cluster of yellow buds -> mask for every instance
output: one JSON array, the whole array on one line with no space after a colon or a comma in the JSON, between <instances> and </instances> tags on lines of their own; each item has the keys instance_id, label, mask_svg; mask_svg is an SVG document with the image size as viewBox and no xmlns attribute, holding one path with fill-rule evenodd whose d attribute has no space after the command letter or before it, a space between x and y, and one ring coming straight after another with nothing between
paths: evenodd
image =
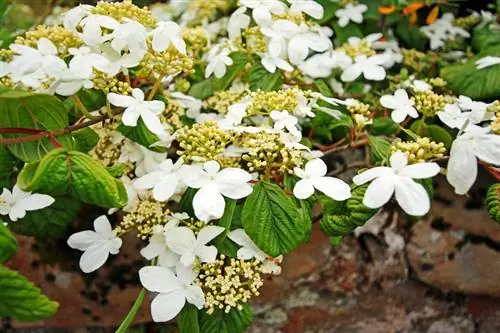
<instances>
[{"instance_id":1,"label":"cluster of yellow buds","mask_svg":"<svg viewBox=\"0 0 500 333\"><path fill-rule=\"evenodd\" d=\"M431 78L428 80L430 84L434 87L441 88L445 87L447 84L447 83L443 78L439 77L434 77L436 78Z\"/></svg>"},{"instance_id":2,"label":"cluster of yellow buds","mask_svg":"<svg viewBox=\"0 0 500 333\"><path fill-rule=\"evenodd\" d=\"M46 38L50 40L58 49L59 54L63 56L67 55L68 48L77 48L84 44L80 37L63 27L59 26L49 26L39 25L33 30L27 31L24 36L18 36L14 43L28 46L33 48L37 48L38 40L42 38Z\"/></svg>"},{"instance_id":3,"label":"cluster of yellow buds","mask_svg":"<svg viewBox=\"0 0 500 333\"><path fill-rule=\"evenodd\" d=\"M172 99L169 99L165 104L165 109L160 115L160 119L163 124L167 124L171 126L176 129L183 127L182 117L185 113L185 110L180 106L179 102Z\"/></svg>"},{"instance_id":4,"label":"cluster of yellow buds","mask_svg":"<svg viewBox=\"0 0 500 333\"><path fill-rule=\"evenodd\" d=\"M493 121L491 123L490 127L493 133L498 134L500 134L500 100L496 100L495 102L491 104L488 108L488 111L493 113L494 115Z\"/></svg>"},{"instance_id":5,"label":"cluster of yellow buds","mask_svg":"<svg viewBox=\"0 0 500 333\"><path fill-rule=\"evenodd\" d=\"M359 42L360 43L354 45L347 43L342 44L338 49L339 51L343 51L348 55L353 58L357 56L364 55L368 57L372 56L376 54L376 52L373 48L370 43L364 40L363 40Z\"/></svg>"},{"instance_id":6,"label":"cluster of yellow buds","mask_svg":"<svg viewBox=\"0 0 500 333\"><path fill-rule=\"evenodd\" d=\"M352 103L348 105L346 109L350 112L351 115L355 122L356 126L358 129L362 129L367 125L372 123L370 108L370 105L357 101L354 103Z\"/></svg>"},{"instance_id":7,"label":"cluster of yellow buds","mask_svg":"<svg viewBox=\"0 0 500 333\"><path fill-rule=\"evenodd\" d=\"M414 105L417 110L424 115L430 117L435 116L437 112L442 111L446 105L454 102L454 97L446 95L441 95L436 93L432 91L421 91L415 93L411 100L414 101Z\"/></svg>"},{"instance_id":8,"label":"cluster of yellow buds","mask_svg":"<svg viewBox=\"0 0 500 333\"><path fill-rule=\"evenodd\" d=\"M137 73L139 76L150 77L152 72L156 74L156 76L160 78L171 75L175 75L181 73L185 73L190 74L193 70L193 59L187 55L181 53L171 44L165 51L161 52L154 51L152 47L152 39L150 36L147 40L148 51L140 63L141 70Z\"/></svg>"},{"instance_id":9,"label":"cluster of yellow buds","mask_svg":"<svg viewBox=\"0 0 500 333\"><path fill-rule=\"evenodd\" d=\"M89 153L92 158L98 161L105 166L112 166L118 163L119 158L121 154L124 143L124 137L121 133L116 130L117 126L117 123L107 123L103 126L101 122L91 128L98 134L100 139L97 144Z\"/></svg>"},{"instance_id":10,"label":"cluster of yellow buds","mask_svg":"<svg viewBox=\"0 0 500 333\"><path fill-rule=\"evenodd\" d=\"M234 134L225 131L219 128L216 122L208 121L201 124L195 124L191 127L186 126L178 130L176 133L180 148L177 152L178 155L183 156L185 163L196 162L203 162L217 159L218 155L224 152L226 146L233 142L234 138Z\"/></svg>"},{"instance_id":11,"label":"cluster of yellow buds","mask_svg":"<svg viewBox=\"0 0 500 333\"><path fill-rule=\"evenodd\" d=\"M301 12L285 12L278 14L274 14L272 15L274 20L278 20L278 19L291 21L299 25L303 23L306 23L306 19L303 13Z\"/></svg>"},{"instance_id":12,"label":"cluster of yellow buds","mask_svg":"<svg viewBox=\"0 0 500 333\"><path fill-rule=\"evenodd\" d=\"M255 27L250 27L243 30L240 35L235 38L234 42L237 47L242 50L246 52L253 53L263 53L267 52L267 39L263 34L258 26L253 26Z\"/></svg>"},{"instance_id":13,"label":"cluster of yellow buds","mask_svg":"<svg viewBox=\"0 0 500 333\"><path fill-rule=\"evenodd\" d=\"M243 304L247 303L253 296L258 296L260 287L264 284L260 273L262 264L254 260L248 260L228 258L224 255L220 255L214 263L202 263L199 269L199 274L195 282L204 291L205 297L205 306L208 314L212 314L217 310L222 310L228 313L233 308L241 310Z\"/></svg>"},{"instance_id":14,"label":"cluster of yellow buds","mask_svg":"<svg viewBox=\"0 0 500 333\"><path fill-rule=\"evenodd\" d=\"M422 137L417 139L417 141L411 141L407 142L396 140L393 144L391 148L391 152L401 151L407 156L409 164L419 163L424 162L435 159L442 158L446 152L446 148L442 142L436 143L438 142L432 141L426 137Z\"/></svg>"},{"instance_id":15,"label":"cluster of yellow buds","mask_svg":"<svg viewBox=\"0 0 500 333\"><path fill-rule=\"evenodd\" d=\"M113 3L102 1L98 2L96 6L92 9L92 13L102 15L109 16L113 18L122 23L126 20L123 19L130 19L138 22L147 27L151 28L155 28L157 24L156 20L148 9L147 7L140 8L132 3L132 0L124 0L121 2L111 2Z\"/></svg>"},{"instance_id":16,"label":"cluster of yellow buds","mask_svg":"<svg viewBox=\"0 0 500 333\"><path fill-rule=\"evenodd\" d=\"M174 82L175 86L175 90L183 93L187 93L189 90L191 86L191 83L186 79L182 77L177 77Z\"/></svg>"},{"instance_id":17,"label":"cluster of yellow buds","mask_svg":"<svg viewBox=\"0 0 500 333\"><path fill-rule=\"evenodd\" d=\"M0 61L8 62L12 61L12 56L13 58L14 53L12 50L8 49L0 49ZM14 88L15 85L10 76L6 75L7 76L0 77L0 85L11 88Z\"/></svg>"},{"instance_id":18,"label":"cluster of yellow buds","mask_svg":"<svg viewBox=\"0 0 500 333\"><path fill-rule=\"evenodd\" d=\"M186 43L188 52L193 56L197 55L201 52L206 52L209 48L209 37L204 28L200 27L194 27L192 28L188 27L183 29L181 33L181 37L183 38Z\"/></svg>"},{"instance_id":19,"label":"cluster of yellow buds","mask_svg":"<svg viewBox=\"0 0 500 333\"><path fill-rule=\"evenodd\" d=\"M475 26L481 22L481 16L477 14L472 14L468 16L456 18L453 23L454 26L462 28L467 30L471 29Z\"/></svg>"},{"instance_id":20,"label":"cluster of yellow buds","mask_svg":"<svg viewBox=\"0 0 500 333\"><path fill-rule=\"evenodd\" d=\"M131 93L132 89L131 85L123 79L121 79L118 77L110 77L105 73L95 70L94 71L94 76L92 79L93 85L94 83L93 89L100 90L107 94L111 92L124 95L128 95Z\"/></svg>"},{"instance_id":21,"label":"cluster of yellow buds","mask_svg":"<svg viewBox=\"0 0 500 333\"><path fill-rule=\"evenodd\" d=\"M266 115L275 110L293 112L298 105L297 94L301 92L297 87L285 90L273 91L257 91L250 94L251 101L247 107L247 114L250 116L261 114L262 115Z\"/></svg>"},{"instance_id":22,"label":"cluster of yellow buds","mask_svg":"<svg viewBox=\"0 0 500 333\"><path fill-rule=\"evenodd\" d=\"M119 225L116 229L119 234L122 234L134 230L138 231L137 237L144 240L148 239L153 230L153 226L164 224L171 213L167 206L167 202L161 202L154 200L151 196L139 201L132 211L125 215Z\"/></svg>"},{"instance_id":23,"label":"cluster of yellow buds","mask_svg":"<svg viewBox=\"0 0 500 333\"><path fill-rule=\"evenodd\" d=\"M403 61L403 65L411 68L417 72L421 72L429 70L432 68L432 63L429 59L429 56L425 53L419 51L415 49L402 49Z\"/></svg>"},{"instance_id":24,"label":"cluster of yellow buds","mask_svg":"<svg viewBox=\"0 0 500 333\"><path fill-rule=\"evenodd\" d=\"M209 0L211 1L203 0L192 0L189 5L188 10L196 13L196 18L190 23L194 24L208 20L209 21L214 20L219 12L224 13L230 9L232 5L232 1L222 0Z\"/></svg>"},{"instance_id":25,"label":"cluster of yellow buds","mask_svg":"<svg viewBox=\"0 0 500 333\"><path fill-rule=\"evenodd\" d=\"M240 92L228 90L229 91L218 91L212 96L205 100L203 104L206 109L214 110L221 114L225 114L227 111L229 106L238 102L242 98L245 93L244 92Z\"/></svg>"},{"instance_id":26,"label":"cluster of yellow buds","mask_svg":"<svg viewBox=\"0 0 500 333\"><path fill-rule=\"evenodd\" d=\"M251 172L258 172L262 174L267 173L269 176L279 174L291 174L294 168L302 166L303 154L301 151L286 147L282 142L278 134L261 132L257 133L245 133L238 138L238 145L249 150L248 152L242 155L243 162L243 166Z\"/></svg>"}]
</instances>

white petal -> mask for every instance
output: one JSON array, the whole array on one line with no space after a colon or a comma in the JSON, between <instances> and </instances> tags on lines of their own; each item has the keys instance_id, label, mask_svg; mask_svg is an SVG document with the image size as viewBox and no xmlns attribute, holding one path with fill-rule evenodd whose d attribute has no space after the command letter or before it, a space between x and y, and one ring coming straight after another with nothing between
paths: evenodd
<instances>
[{"instance_id":1,"label":"white petal","mask_svg":"<svg viewBox=\"0 0 500 333\"><path fill-rule=\"evenodd\" d=\"M160 171L155 171L153 172L145 175L139 178L134 181L133 186L137 189L142 190L146 189L150 189L152 188L160 182L163 177L163 173Z\"/></svg>"},{"instance_id":2,"label":"white petal","mask_svg":"<svg viewBox=\"0 0 500 333\"><path fill-rule=\"evenodd\" d=\"M407 116L407 112L402 108L395 108L391 113L391 119L398 124L403 122L406 118Z\"/></svg>"},{"instance_id":3,"label":"white petal","mask_svg":"<svg viewBox=\"0 0 500 333\"><path fill-rule=\"evenodd\" d=\"M400 101L393 96L391 95L385 95L381 97L380 100L381 105L387 108L392 109L396 109L400 107L401 105Z\"/></svg>"},{"instance_id":4,"label":"white petal","mask_svg":"<svg viewBox=\"0 0 500 333\"><path fill-rule=\"evenodd\" d=\"M267 57L264 57L261 59L261 63L266 70L271 73L275 73L276 69L277 65L276 67L275 59Z\"/></svg>"},{"instance_id":5,"label":"white petal","mask_svg":"<svg viewBox=\"0 0 500 333\"><path fill-rule=\"evenodd\" d=\"M382 176L375 179L368 187L365 193L363 200L364 205L370 208L377 208L381 207L390 200L394 191L394 186L393 179L388 176Z\"/></svg>"},{"instance_id":6,"label":"white petal","mask_svg":"<svg viewBox=\"0 0 500 333\"><path fill-rule=\"evenodd\" d=\"M196 239L194 232L190 229L186 227L179 227L169 231L166 238L168 247L173 251L181 255L192 252L195 250L197 244Z\"/></svg>"},{"instance_id":7,"label":"white petal","mask_svg":"<svg viewBox=\"0 0 500 333\"><path fill-rule=\"evenodd\" d=\"M215 175L220 169L220 166L218 162L214 161L208 161L203 164L203 168L207 173L211 175Z\"/></svg>"},{"instance_id":8,"label":"white petal","mask_svg":"<svg viewBox=\"0 0 500 333\"><path fill-rule=\"evenodd\" d=\"M304 60L305 60L309 52L307 45L306 45L302 39L298 38L294 38L289 42L288 47L288 56L292 64L298 64Z\"/></svg>"},{"instance_id":9,"label":"white petal","mask_svg":"<svg viewBox=\"0 0 500 333\"><path fill-rule=\"evenodd\" d=\"M300 179L295 185L293 189L293 193L296 198L301 199L306 199L313 195L315 191L314 187L311 181L307 179Z\"/></svg>"},{"instance_id":10,"label":"white petal","mask_svg":"<svg viewBox=\"0 0 500 333\"><path fill-rule=\"evenodd\" d=\"M343 201L349 199L351 196L351 191L350 186L343 181L339 179L332 177L322 177L316 179L313 184L315 188L322 192L326 195L334 200L339 201Z\"/></svg>"},{"instance_id":11,"label":"white petal","mask_svg":"<svg viewBox=\"0 0 500 333\"><path fill-rule=\"evenodd\" d=\"M247 172L241 169L235 168L226 168L219 172L216 177L217 186L221 194L232 199L240 199L245 197L249 195L252 191L251 185L247 183L252 179L252 176Z\"/></svg>"},{"instance_id":12,"label":"white petal","mask_svg":"<svg viewBox=\"0 0 500 333\"><path fill-rule=\"evenodd\" d=\"M166 201L170 199L174 194L176 191L178 187L179 183L177 176L173 175L169 175L164 178L161 183L158 184L154 187L153 192L153 196L156 200L161 201Z\"/></svg>"},{"instance_id":13,"label":"white petal","mask_svg":"<svg viewBox=\"0 0 500 333\"><path fill-rule=\"evenodd\" d=\"M319 159L314 159L308 162L305 167L305 174L311 177L321 177L327 174L327 167L323 160Z\"/></svg>"},{"instance_id":14,"label":"white petal","mask_svg":"<svg viewBox=\"0 0 500 333\"><path fill-rule=\"evenodd\" d=\"M100 268L105 263L109 256L109 250L106 241L101 241L91 246L87 249L85 251L82 255L79 262L81 270L85 273L89 273L94 271Z\"/></svg>"},{"instance_id":15,"label":"white petal","mask_svg":"<svg viewBox=\"0 0 500 333\"><path fill-rule=\"evenodd\" d=\"M371 181L372 180L378 177L380 177L386 175L392 175L393 173L391 169L387 167L375 167L365 171L360 174L353 177L353 183L357 185L361 185Z\"/></svg>"},{"instance_id":16,"label":"white petal","mask_svg":"<svg viewBox=\"0 0 500 333\"><path fill-rule=\"evenodd\" d=\"M215 262L217 254L217 248L214 246L202 246L197 249L196 254L199 258L201 262L207 263L211 263Z\"/></svg>"},{"instance_id":17,"label":"white petal","mask_svg":"<svg viewBox=\"0 0 500 333\"><path fill-rule=\"evenodd\" d=\"M341 80L345 82L351 82L355 80L362 74L362 70L361 69L358 65L354 64L344 70L341 76Z\"/></svg>"},{"instance_id":18,"label":"white petal","mask_svg":"<svg viewBox=\"0 0 500 333\"><path fill-rule=\"evenodd\" d=\"M421 184L417 183L410 178L404 177L400 177L396 183L395 181L395 197L398 203L405 212L410 215L415 216L423 216L429 211L430 207L430 199L425 189Z\"/></svg>"},{"instance_id":19,"label":"white petal","mask_svg":"<svg viewBox=\"0 0 500 333\"><path fill-rule=\"evenodd\" d=\"M457 140L453 143L450 153L450 157L447 168L447 180L454 188L456 193L462 195L468 192L476 180L478 171L477 164L477 158L468 146L463 146L464 142ZM465 145L469 145L466 142Z\"/></svg>"},{"instance_id":20,"label":"white petal","mask_svg":"<svg viewBox=\"0 0 500 333\"><path fill-rule=\"evenodd\" d=\"M147 128L153 133L159 135L165 134L165 130L158 116L151 112L144 112L140 115L143 120Z\"/></svg>"},{"instance_id":21,"label":"white petal","mask_svg":"<svg viewBox=\"0 0 500 333\"><path fill-rule=\"evenodd\" d=\"M440 171L440 166L436 163L419 163L410 165L403 168L403 169L397 174L401 176L406 176L415 179L423 179L430 178L436 176Z\"/></svg>"},{"instance_id":22,"label":"white petal","mask_svg":"<svg viewBox=\"0 0 500 333\"><path fill-rule=\"evenodd\" d=\"M203 291L199 286L196 285L192 285L185 288L185 294L187 302L194 305L200 310L204 307L205 299Z\"/></svg>"},{"instance_id":23,"label":"white petal","mask_svg":"<svg viewBox=\"0 0 500 333\"><path fill-rule=\"evenodd\" d=\"M42 209L47 207L51 205L55 202L54 198L48 195L40 194L32 194L22 199L18 204L22 205L23 209L27 211L32 211Z\"/></svg>"},{"instance_id":24,"label":"white petal","mask_svg":"<svg viewBox=\"0 0 500 333\"><path fill-rule=\"evenodd\" d=\"M210 181L208 174L198 165L183 165L179 171L182 181L188 186L192 188L200 188L205 185Z\"/></svg>"},{"instance_id":25,"label":"white petal","mask_svg":"<svg viewBox=\"0 0 500 333\"><path fill-rule=\"evenodd\" d=\"M223 197L218 190L217 186L213 185L206 185L201 188L195 195L193 199L193 206L196 217L202 221L208 222L213 219L217 219L223 216L225 206L225 202Z\"/></svg>"},{"instance_id":26,"label":"white petal","mask_svg":"<svg viewBox=\"0 0 500 333\"><path fill-rule=\"evenodd\" d=\"M148 245L140 251L141 255L145 258L149 260L150 260L158 256L165 250L166 246L166 241L164 236L159 234L154 234L154 235L150 237Z\"/></svg>"},{"instance_id":27,"label":"white petal","mask_svg":"<svg viewBox=\"0 0 500 333\"><path fill-rule=\"evenodd\" d=\"M137 101L132 97L118 94L114 93L110 93L106 96L111 104L120 107L127 107L134 104Z\"/></svg>"},{"instance_id":28,"label":"white petal","mask_svg":"<svg viewBox=\"0 0 500 333\"><path fill-rule=\"evenodd\" d=\"M386 75L385 69L383 67L379 66L373 66L371 67L363 70L364 77L369 80L379 81L384 79Z\"/></svg>"},{"instance_id":29,"label":"white petal","mask_svg":"<svg viewBox=\"0 0 500 333\"><path fill-rule=\"evenodd\" d=\"M233 241L237 244L243 247L252 247L256 245L253 242L243 229L239 228L241 229L236 229L228 233L227 237Z\"/></svg>"},{"instance_id":30,"label":"white petal","mask_svg":"<svg viewBox=\"0 0 500 333\"><path fill-rule=\"evenodd\" d=\"M475 147L475 154L479 159L488 163L496 165L500 165L500 135L494 134L484 134L486 135L481 135L476 138Z\"/></svg>"},{"instance_id":31,"label":"white petal","mask_svg":"<svg viewBox=\"0 0 500 333\"><path fill-rule=\"evenodd\" d=\"M183 286L181 282L176 278L173 272L169 269L164 267L154 266L147 266L139 269L139 275L141 283L143 287L152 292L167 293L177 290L181 289Z\"/></svg>"},{"instance_id":32,"label":"white petal","mask_svg":"<svg viewBox=\"0 0 500 333\"><path fill-rule=\"evenodd\" d=\"M81 251L84 251L94 244L94 243L100 239L96 232L90 230L86 230L86 231L79 232L74 234L70 236L67 242L68 245L72 248L77 249Z\"/></svg>"},{"instance_id":33,"label":"white petal","mask_svg":"<svg viewBox=\"0 0 500 333\"><path fill-rule=\"evenodd\" d=\"M102 215L95 219L93 224L96 232L102 234L109 234L112 232L112 228L110 223L108 219L105 215Z\"/></svg>"},{"instance_id":34,"label":"white petal","mask_svg":"<svg viewBox=\"0 0 500 333\"><path fill-rule=\"evenodd\" d=\"M186 298L184 290L179 290L166 294L160 294L155 297L151 304L151 311L152 319L156 322L166 322L176 317L180 312L184 306L186 301Z\"/></svg>"},{"instance_id":35,"label":"white petal","mask_svg":"<svg viewBox=\"0 0 500 333\"><path fill-rule=\"evenodd\" d=\"M398 152L393 153L390 158L390 164L392 169L398 171L403 169L408 164L408 160L406 155L400 151L396 151Z\"/></svg>"}]
</instances>

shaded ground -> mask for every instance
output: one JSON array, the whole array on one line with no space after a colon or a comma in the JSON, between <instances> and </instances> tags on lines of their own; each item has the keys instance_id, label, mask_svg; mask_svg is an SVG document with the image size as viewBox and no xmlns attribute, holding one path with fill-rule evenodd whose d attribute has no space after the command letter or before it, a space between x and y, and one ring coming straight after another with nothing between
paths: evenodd
<instances>
[{"instance_id":1,"label":"shaded ground","mask_svg":"<svg viewBox=\"0 0 500 333\"><path fill-rule=\"evenodd\" d=\"M417 223L404 219L395 211L385 211L378 215L355 237L348 237L337 249L331 246L328 239L315 227L311 241L285 259L282 275L266 282L260 296L252 305L255 311L255 325L248 331L252 333L466 333L489 333L500 332L500 303L496 297L500 297L500 227L492 222L485 212L482 201L484 189L477 189L468 199L455 197L449 187L440 180L432 212L426 220ZM27 239L21 239L24 256L18 255L10 264L41 286L47 294L61 303L61 311L48 322L29 324L40 329L23 329L27 324L5 322L1 332L48 333L114 332L109 328L81 328L88 327L117 325L127 312L137 293L136 267L140 263L132 255L135 251L129 241L130 254L121 253L114 261L111 269L102 269L96 274L83 278L77 271L77 253L68 250L64 244L54 244L47 248L42 248ZM176 332L172 326L160 330L150 323L136 327L136 332ZM70 265L66 267L46 263L63 255ZM149 322L148 310L146 303L138 317L139 322ZM13 325L18 329L9 329Z\"/></svg>"}]
</instances>

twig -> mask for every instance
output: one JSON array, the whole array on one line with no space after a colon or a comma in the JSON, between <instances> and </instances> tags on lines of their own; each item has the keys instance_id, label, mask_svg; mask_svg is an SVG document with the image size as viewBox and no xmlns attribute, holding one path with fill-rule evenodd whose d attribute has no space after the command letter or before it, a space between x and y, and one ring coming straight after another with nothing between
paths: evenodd
<instances>
[{"instance_id":1,"label":"twig","mask_svg":"<svg viewBox=\"0 0 500 333\"><path fill-rule=\"evenodd\" d=\"M354 162L348 165L346 165L343 167L331 171L327 173L327 176L336 176L345 172L348 170L352 169L359 168L367 167L369 165L364 161L357 161L359 162Z\"/></svg>"},{"instance_id":2,"label":"twig","mask_svg":"<svg viewBox=\"0 0 500 333\"><path fill-rule=\"evenodd\" d=\"M340 151L351 148L358 148L366 145L369 144L369 140L366 138L356 142L352 142L352 143L340 146L334 147L328 150L323 152L324 156Z\"/></svg>"}]
</instances>

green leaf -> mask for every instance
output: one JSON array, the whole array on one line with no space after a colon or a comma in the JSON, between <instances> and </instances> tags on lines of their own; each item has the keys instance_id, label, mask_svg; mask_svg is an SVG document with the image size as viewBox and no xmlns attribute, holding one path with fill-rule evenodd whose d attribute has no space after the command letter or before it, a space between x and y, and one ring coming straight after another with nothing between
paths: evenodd
<instances>
[{"instance_id":1,"label":"green leaf","mask_svg":"<svg viewBox=\"0 0 500 333\"><path fill-rule=\"evenodd\" d=\"M324 80L320 79L316 80L315 81L316 87L317 87L319 92L323 95L327 97L334 97L334 96L329 86Z\"/></svg>"},{"instance_id":2,"label":"green leaf","mask_svg":"<svg viewBox=\"0 0 500 333\"><path fill-rule=\"evenodd\" d=\"M153 151L162 153L166 151L166 148L162 147L152 147L152 145L160 140L158 136L150 131L145 124L141 117L137 122L137 126L133 127L126 126L122 124L118 127L118 131L131 140Z\"/></svg>"},{"instance_id":3,"label":"green leaf","mask_svg":"<svg viewBox=\"0 0 500 333\"><path fill-rule=\"evenodd\" d=\"M83 153L75 151L67 151L63 149L59 149L53 151L48 154L39 162L25 165L18 177L18 184L20 188L27 191L42 192L50 194L54 196L69 194L83 202L99 206L105 208L117 208L125 206L127 202L127 197L126 190L122 182L112 177L103 165Z\"/></svg>"},{"instance_id":4,"label":"green leaf","mask_svg":"<svg viewBox=\"0 0 500 333\"><path fill-rule=\"evenodd\" d=\"M375 118L372 123L370 132L374 135L383 135L390 136L394 134L398 131L399 127L399 125L392 120L392 119L388 117L383 117L385 118Z\"/></svg>"},{"instance_id":5,"label":"green leaf","mask_svg":"<svg viewBox=\"0 0 500 333\"><path fill-rule=\"evenodd\" d=\"M179 314L177 318L177 322L178 328L180 333L200 333L200 327L198 317L198 310L195 305L190 304L186 304L183 308Z\"/></svg>"},{"instance_id":6,"label":"green leaf","mask_svg":"<svg viewBox=\"0 0 500 333\"><path fill-rule=\"evenodd\" d=\"M91 128L87 127L72 133L76 143L76 150L86 153L93 149L99 141L99 135L94 131Z\"/></svg>"},{"instance_id":7,"label":"green leaf","mask_svg":"<svg viewBox=\"0 0 500 333\"><path fill-rule=\"evenodd\" d=\"M16 320L25 321L34 321L48 318L57 312L58 303L49 300L41 291L25 278L17 273L0 265L0 317L8 317Z\"/></svg>"},{"instance_id":8,"label":"green leaf","mask_svg":"<svg viewBox=\"0 0 500 333\"><path fill-rule=\"evenodd\" d=\"M366 222L377 213L380 209L373 209L368 207L363 204L363 199L366 191L368 187L368 184L356 187L352 191L352 196L347 200L346 205L352 222L359 226L364 224Z\"/></svg>"},{"instance_id":9,"label":"green leaf","mask_svg":"<svg viewBox=\"0 0 500 333\"><path fill-rule=\"evenodd\" d=\"M428 137L434 141L443 143L447 150L450 150L453 139L451 135L448 131L441 127L437 125L433 124L428 125L424 123L423 124L421 119L414 121L410 127L410 130L420 136Z\"/></svg>"},{"instance_id":10,"label":"green leaf","mask_svg":"<svg viewBox=\"0 0 500 333\"><path fill-rule=\"evenodd\" d=\"M197 83L192 86L188 94L196 98L200 99L204 99L214 94L214 92L227 89L245 66L250 60L247 54L242 52L234 52L229 55L233 61L233 65L227 67L225 75L219 79L214 76Z\"/></svg>"},{"instance_id":11,"label":"green leaf","mask_svg":"<svg viewBox=\"0 0 500 333\"><path fill-rule=\"evenodd\" d=\"M339 26L337 22L335 20L332 25L333 28L335 32L335 37L338 41L341 44L346 43L349 37L353 37L353 36L361 38L364 37L359 25L355 23L351 22L349 23L344 27Z\"/></svg>"},{"instance_id":12,"label":"green leaf","mask_svg":"<svg viewBox=\"0 0 500 333\"><path fill-rule=\"evenodd\" d=\"M0 188L11 187L12 180L11 178L18 160L10 153L6 146L0 144Z\"/></svg>"},{"instance_id":13,"label":"green leaf","mask_svg":"<svg viewBox=\"0 0 500 333\"><path fill-rule=\"evenodd\" d=\"M500 44L500 31L494 28L490 29L490 28L485 27L483 28L474 29L472 40L472 46L481 53L486 50L490 47L495 46Z\"/></svg>"},{"instance_id":14,"label":"green leaf","mask_svg":"<svg viewBox=\"0 0 500 333\"><path fill-rule=\"evenodd\" d=\"M408 17L404 17L399 20L396 27L395 32L396 36L400 39L407 48L413 48L421 51L425 50L428 41L424 34L420 30L420 26L416 25L410 23Z\"/></svg>"},{"instance_id":15,"label":"green leaf","mask_svg":"<svg viewBox=\"0 0 500 333\"><path fill-rule=\"evenodd\" d=\"M371 151L371 159L373 164L378 163L380 163L386 160L389 156L391 152L391 144L392 143L387 140L374 136L369 136L369 139Z\"/></svg>"},{"instance_id":16,"label":"green leaf","mask_svg":"<svg viewBox=\"0 0 500 333\"><path fill-rule=\"evenodd\" d=\"M500 183L496 183L498 184L493 184L488 190L486 197L486 203L489 215L495 222L500 224Z\"/></svg>"},{"instance_id":17,"label":"green leaf","mask_svg":"<svg viewBox=\"0 0 500 333\"><path fill-rule=\"evenodd\" d=\"M81 89L76 95L85 107L89 112L100 109L104 105L106 104L106 96L103 91L97 90L93 90ZM81 112L75 105L73 98L69 97L63 102L66 108L71 111L71 114L78 117L82 116Z\"/></svg>"},{"instance_id":18,"label":"green leaf","mask_svg":"<svg viewBox=\"0 0 500 333\"><path fill-rule=\"evenodd\" d=\"M81 206L80 202L70 197L55 197L55 202L51 205L43 209L27 213L25 217L9 224L10 227L14 232L28 236L32 236L40 238L56 238L64 236L71 228L74 220L81 210Z\"/></svg>"},{"instance_id":19,"label":"green leaf","mask_svg":"<svg viewBox=\"0 0 500 333\"><path fill-rule=\"evenodd\" d=\"M349 128L354 126L352 119L352 118L344 114L341 114L339 118L337 119L332 120L331 124L329 126L330 130L332 130L339 127L344 127Z\"/></svg>"},{"instance_id":20,"label":"green leaf","mask_svg":"<svg viewBox=\"0 0 500 333\"><path fill-rule=\"evenodd\" d=\"M335 3L330 0L315 0L323 7L324 11L324 14L322 18L318 20L315 20L318 24L323 25L332 19L335 15L335 11L340 8L339 4Z\"/></svg>"},{"instance_id":21,"label":"green leaf","mask_svg":"<svg viewBox=\"0 0 500 333\"><path fill-rule=\"evenodd\" d=\"M2 220L0 218L0 264L3 263L13 257L16 252L17 248L17 242L15 238L6 226L4 225Z\"/></svg>"},{"instance_id":22,"label":"green leaf","mask_svg":"<svg viewBox=\"0 0 500 333\"><path fill-rule=\"evenodd\" d=\"M200 333L242 333L252 324L253 320L252 312L248 305L244 304L242 310L232 309L227 313L223 310L217 310L211 315L206 313L206 311L200 311Z\"/></svg>"},{"instance_id":23,"label":"green leaf","mask_svg":"<svg viewBox=\"0 0 500 333\"><path fill-rule=\"evenodd\" d=\"M194 209L192 204L194 196L198 190L193 188L188 188L184 193L179 203L179 211L184 212L193 217L194 216Z\"/></svg>"},{"instance_id":24,"label":"green leaf","mask_svg":"<svg viewBox=\"0 0 500 333\"><path fill-rule=\"evenodd\" d=\"M120 164L115 164L111 166L106 167L106 169L112 177L117 178L121 178L124 173L127 166L125 163L118 163Z\"/></svg>"},{"instance_id":25,"label":"green leaf","mask_svg":"<svg viewBox=\"0 0 500 333\"><path fill-rule=\"evenodd\" d=\"M283 82L281 76L281 71L277 70L273 73L268 72L262 65L259 61L251 67L249 74L249 84L252 91L260 90L265 91L269 91L278 90L282 86Z\"/></svg>"},{"instance_id":26,"label":"green leaf","mask_svg":"<svg viewBox=\"0 0 500 333\"><path fill-rule=\"evenodd\" d=\"M214 239L214 244L215 244L217 248L223 246L224 241L226 238L230 230L234 213L236 206L236 200L235 200L227 198L224 200L226 201L224 213L222 217L218 222L218 226L224 227L225 231Z\"/></svg>"},{"instance_id":27,"label":"green leaf","mask_svg":"<svg viewBox=\"0 0 500 333\"><path fill-rule=\"evenodd\" d=\"M274 184L263 181L254 186L253 191L245 202L241 216L242 223L246 232L259 248L271 256L276 257L282 254L286 254L297 248L301 243L305 236L307 226L306 225L292 198L286 195L280 187Z\"/></svg>"},{"instance_id":28,"label":"green leaf","mask_svg":"<svg viewBox=\"0 0 500 333\"><path fill-rule=\"evenodd\" d=\"M57 97L50 95L25 92L10 90L0 94L0 127L7 128L19 128L41 130L59 130L68 126L68 115L63 103ZM9 150L18 158L24 161L29 162L38 161L47 153L55 149L48 139L44 139L11 145L8 146ZM57 136L57 141L66 148L71 149L73 146L73 140L70 134ZM12 133L4 134L0 137L9 138L13 138L25 136L28 134Z\"/></svg>"},{"instance_id":29,"label":"green leaf","mask_svg":"<svg viewBox=\"0 0 500 333\"><path fill-rule=\"evenodd\" d=\"M500 66L492 66L477 70L475 62L480 59L486 56L500 56L500 45L489 48L472 58L466 64L459 64L446 67L441 70L440 76L447 81L447 85L456 95L464 95L476 100L491 101L497 99L500 94Z\"/></svg>"}]
</instances>

